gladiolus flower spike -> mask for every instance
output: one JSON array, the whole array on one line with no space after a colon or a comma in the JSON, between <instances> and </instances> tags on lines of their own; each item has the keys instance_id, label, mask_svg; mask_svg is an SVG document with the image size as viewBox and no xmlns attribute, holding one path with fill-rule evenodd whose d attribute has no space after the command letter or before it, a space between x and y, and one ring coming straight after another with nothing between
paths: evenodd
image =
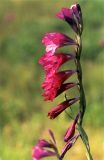
<instances>
[{"instance_id":1,"label":"gladiolus flower spike","mask_svg":"<svg viewBox=\"0 0 104 160\"><path fill-rule=\"evenodd\" d=\"M73 30L75 34L75 38L71 38L63 33L57 32L49 32L44 35L42 39L42 43L45 47L45 52L43 56L39 59L39 64L41 64L45 72L45 76L44 81L42 84L42 87L44 91L42 95L43 95L45 100L48 101L52 101L63 92L66 92L64 96L65 100L57 105L48 112L48 116L50 119L54 119L59 116L63 112L67 109L72 107L72 105L79 101L79 107L77 113L78 113L76 116L76 110L74 114L70 112L70 118L71 116L73 122L72 123L69 127L64 135L63 139L65 143L65 144L62 150L61 154L59 154L58 149L56 145L56 141L53 133L50 129L49 132L51 139L52 140L48 141L44 139L39 140L36 146L34 148L33 146L33 151L32 156L33 160L40 160L43 158L52 156L56 156L58 160L62 160L69 149L71 149L79 137L81 138L87 150L88 158L89 160L93 160L92 156L91 156L89 143L88 138L82 124L85 111L86 107L86 102L85 97L82 80L82 68L80 62L81 53L82 47L82 42L81 37L83 29L83 22L82 13L80 5L76 3L77 4L73 4L70 8L62 8L60 12L56 14L58 18L67 22ZM72 87L76 87L77 90L78 88L79 94L77 97L75 95L73 98L69 98L66 94L69 89L74 88ZM60 68L64 63L74 61L75 65L74 69L61 70ZM70 54L69 51L65 52L58 52L59 49L64 47L67 46L72 46L73 51ZM70 78L74 73L77 78L77 82L70 82ZM74 106L73 109L74 111Z\"/></svg>"}]
</instances>

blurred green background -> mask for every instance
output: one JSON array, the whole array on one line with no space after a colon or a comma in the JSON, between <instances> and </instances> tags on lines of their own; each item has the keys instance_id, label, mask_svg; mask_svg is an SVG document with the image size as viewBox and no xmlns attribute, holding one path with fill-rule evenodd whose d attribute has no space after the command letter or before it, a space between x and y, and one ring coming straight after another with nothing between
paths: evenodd
<instances>
[{"instance_id":1,"label":"blurred green background","mask_svg":"<svg viewBox=\"0 0 104 160\"><path fill-rule=\"evenodd\" d=\"M75 2L74 0L33 0L27 1L23 0L0 0L0 160L31 160L31 149L36 143L38 138L43 137L48 137L47 129L52 128L55 133L60 150L63 144L62 139L66 129L69 125L69 120L64 113L54 121L48 120L46 116L51 107L63 100L59 97L53 102L44 102L42 95L41 84L44 77L44 73L42 67L38 65L38 60L44 52L44 47L41 43L41 39L45 32L50 32L59 31L67 34L73 37L73 32L69 26L64 22L55 18L55 14L63 7L69 6ZM83 80L87 101L87 108L84 120L84 125L89 136L92 154L93 154L94 160L104 160L104 89L104 47L100 45L101 40L104 36L104 1L96 0L77 0L81 4L84 22L83 43L82 63L83 69ZM73 160L84 160L86 159L84 146L80 140L78 140L74 147L67 153L66 160L72 159Z\"/></svg>"}]
</instances>

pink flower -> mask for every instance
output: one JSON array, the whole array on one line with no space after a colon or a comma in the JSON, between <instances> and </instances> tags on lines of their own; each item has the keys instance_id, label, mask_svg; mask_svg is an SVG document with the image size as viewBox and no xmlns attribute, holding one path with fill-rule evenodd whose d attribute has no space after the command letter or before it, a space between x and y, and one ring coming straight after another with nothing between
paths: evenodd
<instances>
[{"instance_id":1,"label":"pink flower","mask_svg":"<svg viewBox=\"0 0 104 160\"><path fill-rule=\"evenodd\" d=\"M56 153L52 151L46 150L42 148L37 145L38 146L33 147L32 152L32 156L33 160L39 160L45 157L56 156Z\"/></svg>"},{"instance_id":2,"label":"pink flower","mask_svg":"<svg viewBox=\"0 0 104 160\"><path fill-rule=\"evenodd\" d=\"M68 45L76 45L76 42L74 40L62 33L56 32L52 32L54 33L46 33L42 40L42 42L46 47L46 52L47 52L51 55L53 55L55 52L57 48Z\"/></svg>"},{"instance_id":3,"label":"pink flower","mask_svg":"<svg viewBox=\"0 0 104 160\"><path fill-rule=\"evenodd\" d=\"M43 69L47 72L46 73L52 72L50 71L54 72L58 71L58 70L61 65L69 60L76 58L74 57L76 56L72 54L58 53L60 54L51 55L51 56L47 53L45 54L39 59L39 63L45 68Z\"/></svg>"},{"instance_id":4,"label":"pink flower","mask_svg":"<svg viewBox=\"0 0 104 160\"><path fill-rule=\"evenodd\" d=\"M14 22L16 18L16 13L12 11L7 12L4 16L4 21L10 23L10 22Z\"/></svg>"},{"instance_id":5,"label":"pink flower","mask_svg":"<svg viewBox=\"0 0 104 160\"><path fill-rule=\"evenodd\" d=\"M77 71L74 70L65 70L67 71L62 71L54 74L52 71L51 73L46 75L45 81L43 82L42 87L44 90L43 96L45 97L45 100L53 100L58 94L59 89L60 89L63 82L73 74Z\"/></svg>"},{"instance_id":6,"label":"pink flower","mask_svg":"<svg viewBox=\"0 0 104 160\"><path fill-rule=\"evenodd\" d=\"M43 139L39 140L37 145L34 147L33 146L32 152L32 156L33 160L40 160L40 159L45 157L56 156L57 155L56 150L56 146L53 142L49 141L51 142L46 141L48 140ZM54 133L50 130L49 134L51 131L51 133L53 136L53 138L51 135L52 141L54 136L53 134ZM53 148L53 151L50 151L52 150ZM50 148L51 150L49 150Z\"/></svg>"},{"instance_id":7,"label":"pink flower","mask_svg":"<svg viewBox=\"0 0 104 160\"><path fill-rule=\"evenodd\" d=\"M72 28L77 34L79 30L80 30L79 25L80 24L82 23L82 16L81 9L79 4L75 4L73 5L69 8L62 8L61 10L56 16L61 19L66 21Z\"/></svg>"},{"instance_id":8,"label":"pink flower","mask_svg":"<svg viewBox=\"0 0 104 160\"><path fill-rule=\"evenodd\" d=\"M52 144L47 141L43 139L40 139L38 142L38 146L43 148L44 147L52 148L54 146Z\"/></svg>"},{"instance_id":9,"label":"pink flower","mask_svg":"<svg viewBox=\"0 0 104 160\"><path fill-rule=\"evenodd\" d=\"M56 16L61 19L66 21L72 28L76 33L78 32L78 28L76 20L74 16L73 10L70 8L62 8L61 10Z\"/></svg>"},{"instance_id":10,"label":"pink flower","mask_svg":"<svg viewBox=\"0 0 104 160\"><path fill-rule=\"evenodd\" d=\"M60 114L67 108L79 100L79 97L75 98L73 98L65 101L60 104L52 109L48 114L48 116L51 118L49 119L54 119L55 118Z\"/></svg>"},{"instance_id":11,"label":"pink flower","mask_svg":"<svg viewBox=\"0 0 104 160\"><path fill-rule=\"evenodd\" d=\"M72 127L69 127L64 136L64 141L67 142L74 136L75 132L75 128L79 118L80 114L79 112L75 119L71 126Z\"/></svg>"},{"instance_id":12,"label":"pink flower","mask_svg":"<svg viewBox=\"0 0 104 160\"><path fill-rule=\"evenodd\" d=\"M104 39L103 37L100 41L100 44L103 48L104 46Z\"/></svg>"}]
</instances>

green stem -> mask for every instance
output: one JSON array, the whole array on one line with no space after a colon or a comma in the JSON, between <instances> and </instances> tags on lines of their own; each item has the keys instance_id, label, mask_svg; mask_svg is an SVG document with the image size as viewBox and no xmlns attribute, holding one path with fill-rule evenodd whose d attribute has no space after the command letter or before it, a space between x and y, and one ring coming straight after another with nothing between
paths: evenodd
<instances>
[{"instance_id":1,"label":"green stem","mask_svg":"<svg viewBox=\"0 0 104 160\"><path fill-rule=\"evenodd\" d=\"M77 75L78 77L79 85L80 101L80 107L79 105L80 114L81 114L78 126L78 129L81 136L81 138L85 146L87 151L87 156L88 154L87 159L89 160L93 160L90 150L90 147L88 137L85 131L82 126L83 119L86 108L86 100L83 86L82 77L82 69L80 61L80 58L82 49L82 45L81 34L79 34L78 36L77 34L77 39L76 39L78 43L78 47L76 49L76 66L78 71Z\"/></svg>"},{"instance_id":2,"label":"green stem","mask_svg":"<svg viewBox=\"0 0 104 160\"><path fill-rule=\"evenodd\" d=\"M86 148L87 152L87 159L89 160L93 160L90 150L90 147L88 137L85 131L79 123L78 125L78 129L81 136L81 138Z\"/></svg>"},{"instance_id":3,"label":"green stem","mask_svg":"<svg viewBox=\"0 0 104 160\"><path fill-rule=\"evenodd\" d=\"M78 72L79 70L78 75L79 82L80 90L80 110L81 116L80 121L80 125L82 125L84 115L86 108L86 100L83 86L82 79L82 70L81 65L79 59L78 62Z\"/></svg>"},{"instance_id":4,"label":"green stem","mask_svg":"<svg viewBox=\"0 0 104 160\"><path fill-rule=\"evenodd\" d=\"M80 100L80 109L79 107L81 115L80 121L80 125L82 125L84 115L86 108L86 102L85 95L83 87L82 78L82 69L80 61L80 58L82 50L82 44L81 35L77 35L78 48L77 46L76 51L76 66L78 71L77 76L78 76L79 86Z\"/></svg>"},{"instance_id":5,"label":"green stem","mask_svg":"<svg viewBox=\"0 0 104 160\"><path fill-rule=\"evenodd\" d=\"M56 155L58 160L62 160L62 159L60 155L57 147L55 143L53 144L53 148L56 153Z\"/></svg>"}]
</instances>

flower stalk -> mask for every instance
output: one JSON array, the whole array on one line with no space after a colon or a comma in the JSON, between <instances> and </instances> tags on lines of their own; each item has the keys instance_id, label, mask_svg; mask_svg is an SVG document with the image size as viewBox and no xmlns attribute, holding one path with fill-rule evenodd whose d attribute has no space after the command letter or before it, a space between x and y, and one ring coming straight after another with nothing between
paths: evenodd
<instances>
[{"instance_id":1,"label":"flower stalk","mask_svg":"<svg viewBox=\"0 0 104 160\"><path fill-rule=\"evenodd\" d=\"M88 137L85 131L82 126L84 116L86 109L86 100L83 86L82 77L82 67L80 61L81 54L82 50L82 41L81 36L82 32L78 34L77 34L76 38L77 36L76 40L78 43L78 45L76 49L76 64L77 70L80 72L77 72L78 81L80 82L78 82L79 84L80 101L80 105L79 107L80 113L80 119L78 125L78 130L80 134L80 136L86 148L87 152L87 159L89 160L93 160L90 150L90 147ZM83 27L83 22L82 25Z\"/></svg>"},{"instance_id":2,"label":"flower stalk","mask_svg":"<svg viewBox=\"0 0 104 160\"><path fill-rule=\"evenodd\" d=\"M45 78L42 87L44 91L43 94L42 94L46 101L52 101L58 96L62 93L74 87L78 86L79 91L79 95L76 97L68 98L65 92L65 101L62 102L53 108L48 112L48 116L50 119L54 119L58 117L62 112L66 111L66 109L71 108L73 104L77 103L79 100L79 107L77 113L77 114L74 118L73 115L68 116L72 118L73 122L68 128L65 134L63 139L65 143L65 144L62 150L61 154L59 154L55 139L52 131L50 130L49 129L49 133L51 137L51 141L41 140L38 143L33 149L33 160L39 160L45 157L55 156L59 160L63 160L64 157L68 150L71 149L76 142L80 136L86 148L87 152L87 159L89 160L93 160L90 150L90 147L88 137L84 129L83 128L83 120L86 109L86 100L83 86L82 75L82 67L80 61L82 50L82 40L81 38L83 30L83 21L81 9L79 4L75 4L68 8L62 8L60 12L57 15L58 18L67 22L71 27L75 33L75 39L73 39L63 33L57 32L46 33L42 39L42 42L45 47L45 54L40 58L39 63L43 66L45 73ZM75 69L60 71L60 67L65 63L70 60L74 60L75 64ZM65 53L63 52L59 53L55 52L60 48L68 45L72 46L75 50L71 53ZM76 73L77 77L77 82L64 82Z\"/></svg>"}]
</instances>

